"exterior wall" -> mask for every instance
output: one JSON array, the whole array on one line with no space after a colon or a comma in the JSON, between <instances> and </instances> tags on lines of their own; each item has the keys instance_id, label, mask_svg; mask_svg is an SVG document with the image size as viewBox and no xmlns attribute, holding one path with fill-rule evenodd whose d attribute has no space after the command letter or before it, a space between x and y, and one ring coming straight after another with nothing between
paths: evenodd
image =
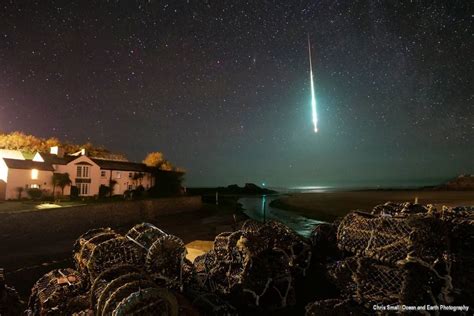
<instances>
[{"instance_id":1,"label":"exterior wall","mask_svg":"<svg viewBox=\"0 0 474 316\"><path fill-rule=\"evenodd\" d=\"M17 199L18 195L17 188L22 186L25 190L22 194L22 197L28 197L26 190L26 186L27 184L29 188L33 184L38 185L40 189L44 191L44 194L48 195L52 195L52 185L51 181L53 173L52 171L48 171L38 170L38 179L32 179L32 173L31 169L8 169L8 174L7 179L5 199Z\"/></svg>"},{"instance_id":2,"label":"exterior wall","mask_svg":"<svg viewBox=\"0 0 474 316\"><path fill-rule=\"evenodd\" d=\"M5 199L7 183L8 173L8 168L6 164L3 159L0 158L0 200L4 200Z\"/></svg>"},{"instance_id":3,"label":"exterior wall","mask_svg":"<svg viewBox=\"0 0 474 316\"><path fill-rule=\"evenodd\" d=\"M72 182L72 186L77 186L79 181L80 181L77 174L77 166L83 163L89 164L89 177L90 181L89 190L88 194L83 196L91 196L98 195L100 183L100 170L99 166L86 156L81 156L76 159L70 162L66 165L55 165L56 173L68 173L70 178ZM66 186L64 193L66 195L70 195L70 186Z\"/></svg>"},{"instance_id":4,"label":"exterior wall","mask_svg":"<svg viewBox=\"0 0 474 316\"><path fill-rule=\"evenodd\" d=\"M144 176L140 179L134 180L133 178L135 174L140 173L135 171L115 170L101 170L99 166L86 156L80 156L66 165L52 165L56 173L68 173L72 182L72 186L78 186L78 182L85 181L89 183L89 189L87 194L79 194L83 196L93 196L98 195L100 185L104 185L109 186L110 179L115 180L116 182L113 193L115 195L121 195L130 188L135 189L141 184L146 190L154 186L154 179L151 173L143 173ZM39 171L37 180L31 179L31 170L21 169L9 169L1 157L0 160L0 200L5 199L18 199L18 194L16 188L29 186L36 183L47 195L52 195L53 186L52 185L52 171ZM85 163L89 168L89 175L87 179L78 178L77 171L77 166ZM70 195L71 187L66 185L63 192L65 196ZM38 152L33 159L35 161L44 161ZM61 188L55 187L55 195L61 194ZM27 198L26 191L22 196Z\"/></svg>"},{"instance_id":5,"label":"exterior wall","mask_svg":"<svg viewBox=\"0 0 474 316\"><path fill-rule=\"evenodd\" d=\"M108 170L100 169L106 174L103 177L101 172L100 177L100 184L107 186L109 186L110 179L114 180L117 182L114 187L113 194L116 195L121 195L128 189L130 185L133 190L141 184L145 189L151 188L152 184L153 176L149 173L142 173L144 174L143 178L135 180L133 179L133 175L140 172L119 170Z\"/></svg>"}]
</instances>

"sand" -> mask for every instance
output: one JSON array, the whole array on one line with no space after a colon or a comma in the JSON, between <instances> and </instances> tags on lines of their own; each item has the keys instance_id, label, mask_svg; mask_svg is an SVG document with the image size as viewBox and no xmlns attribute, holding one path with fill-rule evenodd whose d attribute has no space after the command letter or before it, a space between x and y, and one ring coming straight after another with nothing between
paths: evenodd
<instances>
[{"instance_id":1,"label":"sand","mask_svg":"<svg viewBox=\"0 0 474 316\"><path fill-rule=\"evenodd\" d=\"M377 191L373 190L371 191L333 192L329 193L306 193L292 194L281 198L272 202L272 206L292 211L300 215L317 220L332 221L339 216L343 216L352 210L358 209L365 210L370 210L376 205L384 203L388 201L397 202L403 202L407 201L414 202L417 197L419 204L433 204L437 206L445 205L450 206L470 206L474 205L474 191L439 191L405 190L383 190Z\"/></svg>"}]
</instances>

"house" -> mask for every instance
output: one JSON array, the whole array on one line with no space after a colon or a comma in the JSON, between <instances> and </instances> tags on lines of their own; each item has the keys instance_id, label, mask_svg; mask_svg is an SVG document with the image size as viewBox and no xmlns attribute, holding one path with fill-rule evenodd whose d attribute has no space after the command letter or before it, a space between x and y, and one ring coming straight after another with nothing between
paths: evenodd
<instances>
[{"instance_id":1,"label":"house","mask_svg":"<svg viewBox=\"0 0 474 316\"><path fill-rule=\"evenodd\" d=\"M17 199L19 195L18 188L28 189L33 188L41 189L47 195L52 195L53 188L52 179L54 173L68 173L73 184L64 188L64 195L70 195L71 186L78 187L79 196L94 196L99 194L99 187L103 185L108 186L113 183L113 194L122 194L127 190L135 189L140 185L147 189L153 186L155 181L153 174L156 168L149 167L142 163L108 160L90 157L82 150L75 154L65 155L61 148L56 146L51 148L50 153L36 153L32 159L17 159L8 157L23 157L10 152L7 157L0 156L0 200ZM55 187L56 194L61 192L61 188Z\"/></svg>"},{"instance_id":2,"label":"house","mask_svg":"<svg viewBox=\"0 0 474 316\"><path fill-rule=\"evenodd\" d=\"M21 151L15 150L0 149L0 158L7 158L14 159L25 160L25 156Z\"/></svg>"}]
</instances>

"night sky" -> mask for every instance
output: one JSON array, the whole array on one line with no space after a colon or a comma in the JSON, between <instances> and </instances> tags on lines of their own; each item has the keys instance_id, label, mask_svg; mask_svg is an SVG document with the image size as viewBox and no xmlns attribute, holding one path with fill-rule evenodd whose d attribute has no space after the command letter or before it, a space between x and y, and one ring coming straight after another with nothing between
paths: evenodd
<instances>
[{"instance_id":1,"label":"night sky","mask_svg":"<svg viewBox=\"0 0 474 316\"><path fill-rule=\"evenodd\" d=\"M219 185L266 182L270 186L341 185L409 183L455 176L461 173L474 173L473 20L467 1L388 1L225 1L221 0L149 1L6 1L0 3L0 130L4 132L19 130L42 137L53 137L72 142L90 141L126 155L132 160L141 161L149 151L161 151L173 164L187 168L186 185ZM314 134L311 119L307 33L311 36L320 132Z\"/></svg>"}]
</instances>

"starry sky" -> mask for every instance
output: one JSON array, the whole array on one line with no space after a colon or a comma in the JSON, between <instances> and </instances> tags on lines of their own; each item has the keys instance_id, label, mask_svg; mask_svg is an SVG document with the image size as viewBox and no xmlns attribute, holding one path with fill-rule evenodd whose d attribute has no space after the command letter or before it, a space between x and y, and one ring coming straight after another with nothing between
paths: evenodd
<instances>
[{"instance_id":1,"label":"starry sky","mask_svg":"<svg viewBox=\"0 0 474 316\"><path fill-rule=\"evenodd\" d=\"M346 1L330 0L302 1L174 0L22 1L6 0L0 3L0 130L4 132L19 130L42 137L53 137L72 142L90 141L126 155L130 160L141 161L149 151L161 151L172 163L187 169L186 185L205 186L252 182L275 186L408 184L417 181L434 181L464 173L474 173L473 17L466 1ZM307 37L311 38L320 132L314 134L311 119Z\"/></svg>"}]
</instances>

